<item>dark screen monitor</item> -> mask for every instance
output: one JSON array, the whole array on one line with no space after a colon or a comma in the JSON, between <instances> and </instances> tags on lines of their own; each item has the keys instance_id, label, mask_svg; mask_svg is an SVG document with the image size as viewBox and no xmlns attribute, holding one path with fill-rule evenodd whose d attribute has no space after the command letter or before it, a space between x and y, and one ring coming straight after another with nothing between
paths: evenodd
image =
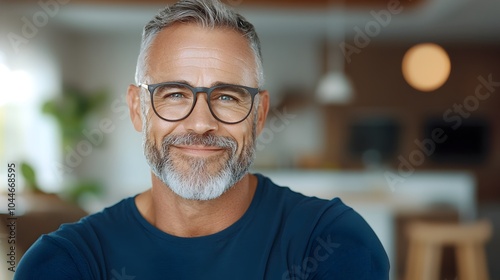
<instances>
[{"instance_id":1,"label":"dark screen monitor","mask_svg":"<svg viewBox=\"0 0 500 280\"><path fill-rule=\"evenodd\" d=\"M425 124L424 132L426 139L432 139L432 132L436 129L442 129L446 138L443 143L436 143L435 151L430 155L430 159L436 162L440 162L464 164L474 164L482 162L487 158L489 152L490 140L490 126L488 122L482 119L462 119L461 123L457 121L453 122L446 122L442 119L428 119Z\"/></svg>"},{"instance_id":2,"label":"dark screen monitor","mask_svg":"<svg viewBox=\"0 0 500 280\"><path fill-rule=\"evenodd\" d=\"M372 151L377 152L382 161L386 161L393 157L399 149L400 133L400 126L398 122L392 118L380 117L371 117L369 118L356 120L350 125L349 132L349 150L351 155L355 157L362 157L365 152Z\"/></svg>"}]
</instances>

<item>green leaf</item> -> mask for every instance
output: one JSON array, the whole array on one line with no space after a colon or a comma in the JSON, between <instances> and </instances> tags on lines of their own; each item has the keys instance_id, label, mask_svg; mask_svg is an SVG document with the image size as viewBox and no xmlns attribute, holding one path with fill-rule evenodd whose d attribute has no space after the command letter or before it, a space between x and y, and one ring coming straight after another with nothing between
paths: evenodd
<instances>
[{"instance_id":1,"label":"green leaf","mask_svg":"<svg viewBox=\"0 0 500 280\"><path fill-rule=\"evenodd\" d=\"M69 189L69 193L68 193L70 201L75 202L73 203L78 203L79 198L86 194L89 194L98 195L102 194L103 186L99 183L95 181L81 181Z\"/></svg>"},{"instance_id":2,"label":"green leaf","mask_svg":"<svg viewBox=\"0 0 500 280\"><path fill-rule=\"evenodd\" d=\"M37 192L41 192L41 191L37 183L36 174L36 173L32 166L26 162L22 162L21 165L21 173L26 182L26 186L33 191Z\"/></svg>"},{"instance_id":3,"label":"green leaf","mask_svg":"<svg viewBox=\"0 0 500 280\"><path fill-rule=\"evenodd\" d=\"M26 181L31 184L35 184L36 182L36 174L33 168L28 164L24 162L22 163L21 164L21 172Z\"/></svg>"}]
</instances>

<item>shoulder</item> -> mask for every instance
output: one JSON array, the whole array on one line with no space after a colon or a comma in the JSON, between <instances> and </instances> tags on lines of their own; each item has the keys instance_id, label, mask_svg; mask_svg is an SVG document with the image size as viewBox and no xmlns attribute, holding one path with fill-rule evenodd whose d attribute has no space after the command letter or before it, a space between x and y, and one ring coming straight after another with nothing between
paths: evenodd
<instances>
[{"instance_id":1,"label":"shoulder","mask_svg":"<svg viewBox=\"0 0 500 280\"><path fill-rule=\"evenodd\" d=\"M98 274L97 263L103 260L103 255L101 249L101 233L99 229L113 227L113 224L119 223L120 215L127 215L122 212L124 207L126 208L132 198L128 198L98 213L86 217L75 223L67 224L62 225L57 231L41 236L28 250L24 255L21 260L15 274L15 280L34 279L93 279L92 275ZM96 261L90 264L89 260Z\"/></svg>"},{"instance_id":2,"label":"shoulder","mask_svg":"<svg viewBox=\"0 0 500 280\"><path fill-rule=\"evenodd\" d=\"M283 279L388 279L389 267L389 261L384 249L378 238L366 221L352 208L344 204L340 198L328 200L305 196L299 193L294 192L288 188L276 186L271 180L262 176L268 188L278 201L283 200L282 205L285 210L281 210L284 221L282 236L282 247L291 252L299 252L287 255L288 271L283 275Z\"/></svg>"},{"instance_id":3,"label":"shoulder","mask_svg":"<svg viewBox=\"0 0 500 280\"><path fill-rule=\"evenodd\" d=\"M123 200L110 207L106 208L99 212L88 216L75 223L68 224L64 224L56 231L49 234L49 237L57 239L66 240L77 246L92 244L97 244L102 236L119 229L117 228L125 225L133 219L133 215L131 215L134 203L134 198L130 197Z\"/></svg>"},{"instance_id":4,"label":"shoulder","mask_svg":"<svg viewBox=\"0 0 500 280\"><path fill-rule=\"evenodd\" d=\"M82 266L84 262L80 254L75 253L75 248L69 241L57 236L44 235L34 243L22 258L16 271L14 276L14 280L41 279L91 279L89 271Z\"/></svg>"},{"instance_id":5,"label":"shoulder","mask_svg":"<svg viewBox=\"0 0 500 280\"><path fill-rule=\"evenodd\" d=\"M338 197L325 203L315 215L309 215L312 219L308 227L302 226L303 231L298 237L307 241L303 258L294 259L294 266L304 275L308 275L302 279L368 279L373 280L388 279L389 273L389 263L387 255L380 241L370 226L357 212L343 203ZM295 225L298 230L299 225Z\"/></svg>"},{"instance_id":6,"label":"shoulder","mask_svg":"<svg viewBox=\"0 0 500 280\"><path fill-rule=\"evenodd\" d=\"M316 270L310 272L313 275L318 279L388 279L389 271L389 263L387 255L381 243L376 235L366 221L356 212L352 208L339 215L332 217L325 216L325 219L321 219L312 235L312 241L308 252L309 260L317 265Z\"/></svg>"},{"instance_id":7,"label":"shoulder","mask_svg":"<svg viewBox=\"0 0 500 280\"><path fill-rule=\"evenodd\" d=\"M353 210L344 204L338 197L331 200L327 200L314 197L309 197L297 192L293 191L289 188L284 186L279 186L263 175L257 174L259 181L259 187L263 189L262 194L264 205L270 204L275 211L279 211L282 217L290 223L290 225L297 224L303 225L310 224L315 227L319 224L331 222L346 212Z\"/></svg>"}]
</instances>

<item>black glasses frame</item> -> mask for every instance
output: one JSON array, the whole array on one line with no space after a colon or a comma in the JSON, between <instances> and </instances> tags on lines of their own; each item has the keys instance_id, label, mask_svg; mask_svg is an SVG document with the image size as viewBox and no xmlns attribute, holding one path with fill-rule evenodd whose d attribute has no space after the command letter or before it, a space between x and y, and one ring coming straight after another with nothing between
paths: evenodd
<instances>
[{"instance_id":1,"label":"black glasses frame","mask_svg":"<svg viewBox=\"0 0 500 280\"><path fill-rule=\"evenodd\" d=\"M138 86L148 90L150 94L151 105L155 113L160 119L171 122L175 122L183 120L189 117L197 103L197 94L201 92L207 94L207 103L210 111L213 117L217 120L223 123L228 124L236 124L241 122L245 120L250 114L253 108L254 99L256 95L260 93L259 88L256 88L239 85L231 84L219 84L215 86L209 88L205 87L193 87L189 85L184 83L174 82L164 82L160 83L154 84L149 84L139 83ZM229 122L222 120L218 117L215 114L210 103L210 97L212 92L216 89L228 86L239 87L245 89L250 93L251 97L251 106L246 116L242 119L238 121L233 122ZM188 113L184 117L177 119L167 119L161 116L157 111L155 107L153 99L154 92L159 86L171 85L184 86L192 91L194 100L191 108Z\"/></svg>"}]
</instances>

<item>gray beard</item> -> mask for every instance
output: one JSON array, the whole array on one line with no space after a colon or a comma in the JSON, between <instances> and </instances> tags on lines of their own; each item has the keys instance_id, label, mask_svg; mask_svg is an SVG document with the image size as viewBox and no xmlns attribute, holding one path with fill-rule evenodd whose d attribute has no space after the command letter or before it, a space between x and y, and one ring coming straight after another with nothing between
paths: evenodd
<instances>
[{"instance_id":1,"label":"gray beard","mask_svg":"<svg viewBox=\"0 0 500 280\"><path fill-rule=\"evenodd\" d=\"M237 154L238 144L233 138L206 134L202 135L194 133L190 133L183 135L168 135L162 141L160 151L157 147L156 143L145 136L143 140L146 159L154 175L158 178L176 194L184 199L204 201L218 198L243 178L244 175L248 173L249 168L253 161L255 156L255 140L256 128L254 123L252 134L251 141L244 146L239 157ZM170 150L171 145L203 145L207 146L218 147L224 150L224 154L203 158L192 157Z\"/></svg>"}]
</instances>

